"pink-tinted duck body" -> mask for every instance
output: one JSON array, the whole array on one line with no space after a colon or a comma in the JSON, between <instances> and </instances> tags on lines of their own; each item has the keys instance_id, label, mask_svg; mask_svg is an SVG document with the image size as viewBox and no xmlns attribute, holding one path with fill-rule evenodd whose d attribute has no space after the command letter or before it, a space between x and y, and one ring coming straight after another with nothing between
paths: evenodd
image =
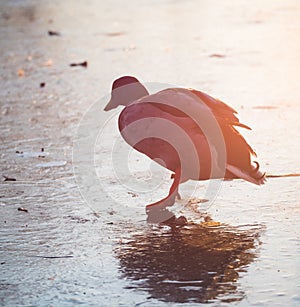
<instances>
[{"instance_id":1,"label":"pink-tinted duck body","mask_svg":"<svg viewBox=\"0 0 300 307\"><path fill-rule=\"evenodd\" d=\"M112 89L112 97L105 110L111 109L119 105L126 105L119 117L119 130L126 142L137 150L168 169L174 173L173 177L174 181L168 196L160 201L147 206L148 208L155 205L166 206L172 205L178 192L178 187L180 183L190 179L195 180L205 180L215 178L241 178L255 184L263 184L265 180L264 174L260 171L258 162L251 161L257 155L236 128L237 126L249 129L249 127L240 123L236 115L236 111L223 102L197 90L180 88L169 88L150 95L144 86L135 77L125 76L114 81Z\"/></svg>"}]
</instances>

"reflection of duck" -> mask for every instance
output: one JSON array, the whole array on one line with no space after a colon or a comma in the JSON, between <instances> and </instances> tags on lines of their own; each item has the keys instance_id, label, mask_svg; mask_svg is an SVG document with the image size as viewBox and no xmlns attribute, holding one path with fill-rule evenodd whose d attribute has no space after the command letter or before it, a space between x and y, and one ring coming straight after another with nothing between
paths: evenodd
<instances>
[{"instance_id":1,"label":"reflection of duck","mask_svg":"<svg viewBox=\"0 0 300 307\"><path fill-rule=\"evenodd\" d=\"M245 295L238 288L237 280L241 271L245 272L246 268L255 258L255 248L260 232L259 228L244 230L223 225L219 227L211 227L211 223L192 224L183 228L175 228L165 231L160 228L155 230L151 229L145 233L132 237L128 243L121 244L116 251L116 256L120 262L120 269L123 277L131 281L130 288L146 290L152 298L167 302L179 303L190 302L201 303L215 301L241 301Z\"/></svg>"},{"instance_id":2,"label":"reflection of duck","mask_svg":"<svg viewBox=\"0 0 300 307\"><path fill-rule=\"evenodd\" d=\"M115 80L112 87L112 95L110 101L104 109L109 110L121 105L126 105L119 117L119 129L126 142L155 161L173 172L174 181L166 198L147 206L148 210L153 204L162 208L173 205L178 191L179 184L188 180L204 180L212 178L241 178L256 184L262 184L265 180L264 174L259 171L259 165L256 161L253 166L251 158L255 153L239 132L234 127L238 126L249 129L250 128L240 123L236 115L236 111L221 101L211 97L202 92L190 89L176 88L170 88L149 96L147 90L136 78L127 76Z\"/></svg>"}]
</instances>

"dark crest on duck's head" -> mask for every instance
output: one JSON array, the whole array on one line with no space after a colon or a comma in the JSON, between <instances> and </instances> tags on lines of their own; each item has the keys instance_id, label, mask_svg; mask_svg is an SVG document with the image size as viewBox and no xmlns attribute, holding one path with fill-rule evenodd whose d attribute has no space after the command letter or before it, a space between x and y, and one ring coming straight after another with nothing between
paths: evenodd
<instances>
[{"instance_id":1,"label":"dark crest on duck's head","mask_svg":"<svg viewBox=\"0 0 300 307\"><path fill-rule=\"evenodd\" d=\"M124 76L119 78L114 81L112 86L112 90L115 90L117 88L128 85L129 84L136 83L140 83L138 79L132 76Z\"/></svg>"},{"instance_id":2,"label":"dark crest on duck's head","mask_svg":"<svg viewBox=\"0 0 300 307\"><path fill-rule=\"evenodd\" d=\"M104 110L107 111L115 108L120 105L124 105L125 106L136 100L145 96L149 95L147 90L135 77L129 76L124 76L119 78L114 81L112 87L111 98L109 102L106 106Z\"/></svg>"}]
</instances>

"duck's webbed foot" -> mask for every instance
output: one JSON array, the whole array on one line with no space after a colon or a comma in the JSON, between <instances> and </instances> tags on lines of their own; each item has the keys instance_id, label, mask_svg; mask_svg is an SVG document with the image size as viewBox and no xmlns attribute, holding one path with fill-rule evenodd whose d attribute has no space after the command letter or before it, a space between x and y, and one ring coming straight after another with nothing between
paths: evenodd
<instances>
[{"instance_id":1,"label":"duck's webbed foot","mask_svg":"<svg viewBox=\"0 0 300 307\"><path fill-rule=\"evenodd\" d=\"M150 223L159 223L157 224L163 223L168 220L172 220L176 216L166 208L172 206L175 202L176 194L177 196L176 190L175 192L161 200L157 202L150 204L146 206L147 220Z\"/></svg>"},{"instance_id":2,"label":"duck's webbed foot","mask_svg":"<svg viewBox=\"0 0 300 307\"><path fill-rule=\"evenodd\" d=\"M171 206L175 203L175 198L176 200L177 193L172 193L174 194L169 195L161 200L154 203L150 204L146 206L146 211L147 211L153 208L160 209L164 209Z\"/></svg>"},{"instance_id":3,"label":"duck's webbed foot","mask_svg":"<svg viewBox=\"0 0 300 307\"><path fill-rule=\"evenodd\" d=\"M167 220L172 219L170 218L175 217L174 214L167 210L166 208L173 205L175 202L176 197L180 197L179 193L178 192L178 188L180 181L180 171L179 171L174 174L171 178L175 179L174 180L169 192L168 196L157 202L150 204L146 206L146 212L148 216L148 221L150 221L154 223L160 223Z\"/></svg>"},{"instance_id":4,"label":"duck's webbed foot","mask_svg":"<svg viewBox=\"0 0 300 307\"><path fill-rule=\"evenodd\" d=\"M180 227L184 226L188 223L186 218L183 216L177 217L171 212L168 209L164 208L150 207L147 211L147 222L150 223L155 224L166 225L172 227Z\"/></svg>"}]
</instances>

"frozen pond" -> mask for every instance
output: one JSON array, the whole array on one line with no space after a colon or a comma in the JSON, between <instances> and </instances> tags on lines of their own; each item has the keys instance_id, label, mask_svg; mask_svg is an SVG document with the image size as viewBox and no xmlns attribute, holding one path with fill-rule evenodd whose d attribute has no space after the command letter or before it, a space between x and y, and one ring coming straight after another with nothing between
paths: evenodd
<instances>
[{"instance_id":1,"label":"frozen pond","mask_svg":"<svg viewBox=\"0 0 300 307\"><path fill-rule=\"evenodd\" d=\"M270 178L266 185L258 187L239 180L216 182L216 198L206 203L208 182L182 184L180 189L182 197L173 210L188 217L188 225L181 228L160 227L146 223L145 205L159 199L166 194L171 183L168 173L136 153L131 153L128 160L135 182L121 173L123 145L117 130L117 117L120 109L107 113L102 110L108 98L112 81L121 75L130 74L157 87L172 84L200 89L227 102L237 110L241 121L254 129L242 132L257 152L261 167L270 175L300 173L299 136L300 7L299 1L221 1L116 1L53 1L15 0L0 2L1 81L0 98L1 113L0 128L1 179L0 190L0 306L72 306L79 304L90 306L196 306L207 303L216 306L300 306L300 192L299 177ZM75 147L79 144L91 144L89 136L81 132L91 131L92 147ZM116 152L117 165L112 165L112 152ZM86 61L88 65L71 66Z\"/></svg>"}]
</instances>

